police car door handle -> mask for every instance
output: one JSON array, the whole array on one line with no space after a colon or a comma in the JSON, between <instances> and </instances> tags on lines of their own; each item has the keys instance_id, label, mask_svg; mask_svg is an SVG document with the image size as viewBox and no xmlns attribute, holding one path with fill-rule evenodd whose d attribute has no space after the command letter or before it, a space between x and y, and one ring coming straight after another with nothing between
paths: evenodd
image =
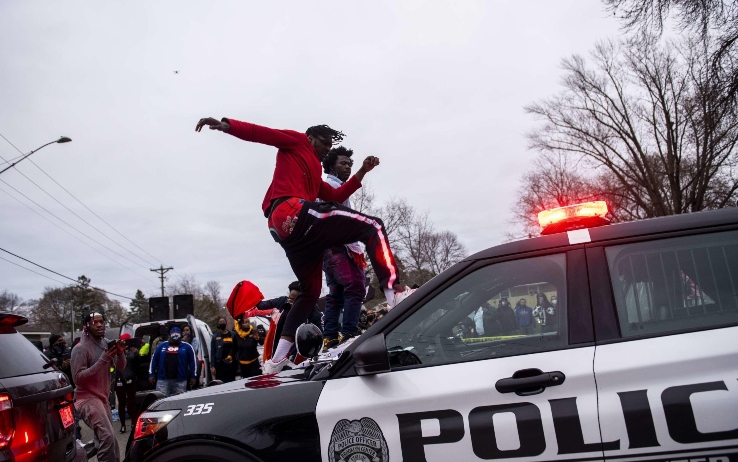
<instances>
[{"instance_id":1,"label":"police car door handle","mask_svg":"<svg viewBox=\"0 0 738 462\"><path fill-rule=\"evenodd\" d=\"M515 372L512 377L498 380L495 385L498 392L503 393L509 393L514 392L521 396L533 395L543 392L546 387L561 385L565 380L565 375L561 372L557 371L551 372L543 372L538 369L526 369Z\"/></svg>"}]
</instances>

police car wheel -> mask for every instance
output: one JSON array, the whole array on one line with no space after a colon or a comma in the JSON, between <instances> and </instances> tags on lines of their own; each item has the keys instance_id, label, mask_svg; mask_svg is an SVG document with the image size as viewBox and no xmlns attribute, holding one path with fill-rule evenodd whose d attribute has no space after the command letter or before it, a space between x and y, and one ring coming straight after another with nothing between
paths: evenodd
<instances>
[{"instance_id":1,"label":"police car wheel","mask_svg":"<svg viewBox=\"0 0 738 462\"><path fill-rule=\"evenodd\" d=\"M189 461L226 462L240 461L251 462L262 462L261 460L246 452L238 448L222 443L204 440L191 440L173 444L165 449L161 453L157 453L152 456L145 459L146 462L185 462Z\"/></svg>"}]
</instances>

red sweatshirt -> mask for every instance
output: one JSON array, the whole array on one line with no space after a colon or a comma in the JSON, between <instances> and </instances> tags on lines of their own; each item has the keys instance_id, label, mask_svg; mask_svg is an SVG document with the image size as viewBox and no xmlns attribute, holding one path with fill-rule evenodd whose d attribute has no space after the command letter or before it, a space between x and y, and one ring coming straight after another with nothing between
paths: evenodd
<instances>
[{"instance_id":1,"label":"red sweatshirt","mask_svg":"<svg viewBox=\"0 0 738 462\"><path fill-rule=\"evenodd\" d=\"M314 201L318 198L327 201L342 203L361 187L360 182L354 175L340 187L335 189L322 179L322 166L317 153L305 134L290 130L278 130L232 119L223 119L228 121L231 127L228 133L246 141L255 142L272 146L278 148L275 170L271 184L265 196L262 206L264 214L268 216L269 207L272 200L284 197L296 197L309 201Z\"/></svg>"}]
</instances>

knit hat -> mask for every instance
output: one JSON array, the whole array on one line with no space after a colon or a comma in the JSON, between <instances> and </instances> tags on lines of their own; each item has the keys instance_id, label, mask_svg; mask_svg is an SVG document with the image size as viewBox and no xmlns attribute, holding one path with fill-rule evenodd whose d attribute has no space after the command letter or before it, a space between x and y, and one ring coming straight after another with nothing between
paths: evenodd
<instances>
[{"instance_id":1,"label":"knit hat","mask_svg":"<svg viewBox=\"0 0 738 462\"><path fill-rule=\"evenodd\" d=\"M172 333L176 331L177 332L181 334L181 329L179 327L175 326L171 328L169 333L170 335L170 337Z\"/></svg>"},{"instance_id":2,"label":"knit hat","mask_svg":"<svg viewBox=\"0 0 738 462\"><path fill-rule=\"evenodd\" d=\"M49 342L49 347L53 346L58 340L58 339L62 338L61 335L55 334L51 334L48 340Z\"/></svg>"},{"instance_id":3,"label":"knit hat","mask_svg":"<svg viewBox=\"0 0 738 462\"><path fill-rule=\"evenodd\" d=\"M126 333L124 333L120 335L120 340L127 340L131 338L130 334Z\"/></svg>"}]
</instances>

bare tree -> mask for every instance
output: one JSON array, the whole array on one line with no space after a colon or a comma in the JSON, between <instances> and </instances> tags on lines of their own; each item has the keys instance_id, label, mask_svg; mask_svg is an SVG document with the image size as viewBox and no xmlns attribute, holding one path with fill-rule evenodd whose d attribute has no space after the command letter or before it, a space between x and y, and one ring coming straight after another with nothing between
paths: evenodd
<instances>
[{"instance_id":1,"label":"bare tree","mask_svg":"<svg viewBox=\"0 0 738 462\"><path fill-rule=\"evenodd\" d=\"M130 312L117 300L108 300L105 304L105 314L106 320L110 327L118 327L122 325L129 316Z\"/></svg>"},{"instance_id":2,"label":"bare tree","mask_svg":"<svg viewBox=\"0 0 738 462\"><path fill-rule=\"evenodd\" d=\"M186 274L176 279L178 280L166 288L170 296L184 294L189 294L193 295L194 309L194 316L212 326L216 325L219 312L219 307L211 297L205 293L194 275L190 274Z\"/></svg>"},{"instance_id":3,"label":"bare tree","mask_svg":"<svg viewBox=\"0 0 738 462\"><path fill-rule=\"evenodd\" d=\"M369 215L374 215L378 212L375 208L375 194L370 182L365 181L360 189L355 192L351 197L351 205L354 210Z\"/></svg>"},{"instance_id":4,"label":"bare tree","mask_svg":"<svg viewBox=\"0 0 738 462\"><path fill-rule=\"evenodd\" d=\"M208 281L204 287L204 291L207 296L214 302L217 307L223 307L224 304L223 299L221 294L222 288L220 283L216 281Z\"/></svg>"},{"instance_id":5,"label":"bare tree","mask_svg":"<svg viewBox=\"0 0 738 462\"><path fill-rule=\"evenodd\" d=\"M4 290L0 295L0 311L10 312L12 313L17 312L23 303L23 299L16 294L8 291L9 290Z\"/></svg>"},{"instance_id":6,"label":"bare tree","mask_svg":"<svg viewBox=\"0 0 738 462\"><path fill-rule=\"evenodd\" d=\"M425 244L429 271L433 276L439 274L463 259L466 255L466 249L460 241L455 233L448 231L430 233L427 237L427 243Z\"/></svg>"},{"instance_id":7,"label":"bare tree","mask_svg":"<svg viewBox=\"0 0 738 462\"><path fill-rule=\"evenodd\" d=\"M609 219L614 222L627 221L637 218L630 215L630 209L625 205L627 202L610 175L593 172L587 173L582 160L576 162L564 153L558 152L545 152L534 160L531 170L525 173L521 180L521 184L516 193L516 199L511 209L513 220L518 226L519 230L506 233L507 240L512 240L540 235L540 228L537 216L540 211L586 202L605 200L609 206Z\"/></svg>"},{"instance_id":8,"label":"bare tree","mask_svg":"<svg viewBox=\"0 0 738 462\"><path fill-rule=\"evenodd\" d=\"M661 47L655 42L629 40L618 43L610 41L598 44L592 54L593 67L589 66L584 58L576 55L563 61L565 72L564 91L552 98L529 105L525 110L544 119L544 125L529 135L530 146L540 152L566 156L572 162L595 169L599 184L612 189L598 192L615 192L621 202L623 218L652 217L722 207L734 203L738 181L735 174L738 121L735 110L722 104L721 88L712 85L713 71L693 41L685 40L677 47L671 43Z\"/></svg>"},{"instance_id":9,"label":"bare tree","mask_svg":"<svg viewBox=\"0 0 738 462\"><path fill-rule=\"evenodd\" d=\"M466 251L456 235L449 231L437 231L431 222L427 212L419 212L403 198L393 198L378 209L380 218L383 220L391 247L401 271L401 279L406 285L422 284L465 257Z\"/></svg>"},{"instance_id":10,"label":"bare tree","mask_svg":"<svg viewBox=\"0 0 738 462\"><path fill-rule=\"evenodd\" d=\"M738 73L735 68L738 63L738 3L734 0L603 0L608 8L621 19L626 30L635 31L642 36L661 36L667 19L671 17L676 20L675 26L678 31L694 34L701 40L709 52L709 59L714 73L722 77L716 84L723 87L722 97L726 98L722 104L734 104L738 91Z\"/></svg>"}]
</instances>

